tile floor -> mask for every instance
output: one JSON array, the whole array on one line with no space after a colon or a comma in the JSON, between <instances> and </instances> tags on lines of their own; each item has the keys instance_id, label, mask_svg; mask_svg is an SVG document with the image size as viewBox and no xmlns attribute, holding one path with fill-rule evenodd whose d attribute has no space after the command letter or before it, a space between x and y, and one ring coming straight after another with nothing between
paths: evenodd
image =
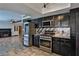
<instances>
[{"instance_id":1,"label":"tile floor","mask_svg":"<svg viewBox=\"0 0 79 59\"><path fill-rule=\"evenodd\" d=\"M60 56L60 55L53 53L48 53L43 51L36 47L26 47L22 46L21 41L22 41L20 37L16 36L14 37L10 37L4 38L0 38L0 55L3 56Z\"/></svg>"},{"instance_id":2,"label":"tile floor","mask_svg":"<svg viewBox=\"0 0 79 59\"><path fill-rule=\"evenodd\" d=\"M10 51L8 53L9 56L60 56L60 55L53 53L48 53L43 51L38 48L34 47L29 47L21 50L19 49L20 50L13 49Z\"/></svg>"}]
</instances>

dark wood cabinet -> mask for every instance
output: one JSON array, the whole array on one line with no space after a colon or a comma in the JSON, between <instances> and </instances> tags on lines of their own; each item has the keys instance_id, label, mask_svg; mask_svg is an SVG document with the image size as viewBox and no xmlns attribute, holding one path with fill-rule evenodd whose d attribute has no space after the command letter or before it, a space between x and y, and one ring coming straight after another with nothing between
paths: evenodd
<instances>
[{"instance_id":1,"label":"dark wood cabinet","mask_svg":"<svg viewBox=\"0 0 79 59\"><path fill-rule=\"evenodd\" d=\"M76 13L72 11L70 11L70 24L71 32L71 36L76 36Z\"/></svg>"},{"instance_id":2,"label":"dark wood cabinet","mask_svg":"<svg viewBox=\"0 0 79 59\"><path fill-rule=\"evenodd\" d=\"M79 33L79 10L76 14L76 32Z\"/></svg>"},{"instance_id":3,"label":"dark wood cabinet","mask_svg":"<svg viewBox=\"0 0 79 59\"><path fill-rule=\"evenodd\" d=\"M73 42L72 46L73 45L72 47L74 52L74 56L75 55L79 56L79 8L74 9L70 10L70 21L71 33L71 38Z\"/></svg>"},{"instance_id":4,"label":"dark wood cabinet","mask_svg":"<svg viewBox=\"0 0 79 59\"><path fill-rule=\"evenodd\" d=\"M79 56L79 9L76 13L76 51L77 53L75 54Z\"/></svg>"},{"instance_id":5,"label":"dark wood cabinet","mask_svg":"<svg viewBox=\"0 0 79 59\"><path fill-rule=\"evenodd\" d=\"M70 31L71 35L69 36L71 36L71 40L72 44L71 43L72 47L72 55L76 55L76 12L74 10L70 10Z\"/></svg>"},{"instance_id":6,"label":"dark wood cabinet","mask_svg":"<svg viewBox=\"0 0 79 59\"><path fill-rule=\"evenodd\" d=\"M71 46L70 39L61 39L60 44L61 42L60 46L61 44L60 50L62 55L69 56L71 55Z\"/></svg>"},{"instance_id":7,"label":"dark wood cabinet","mask_svg":"<svg viewBox=\"0 0 79 59\"><path fill-rule=\"evenodd\" d=\"M55 15L43 17L33 20L33 21L37 21L36 22L39 26L37 27L44 27L42 22L45 21L50 21L51 24L49 26L45 26L45 28L48 27L54 27L52 28L57 27L55 28L59 27L57 28L62 27L70 27L70 14L68 13L62 13L64 14Z\"/></svg>"},{"instance_id":8,"label":"dark wood cabinet","mask_svg":"<svg viewBox=\"0 0 79 59\"><path fill-rule=\"evenodd\" d=\"M42 26L42 21L45 19L43 18L36 18L38 19L34 19L31 21L35 24L35 28L43 27Z\"/></svg>"},{"instance_id":9,"label":"dark wood cabinet","mask_svg":"<svg viewBox=\"0 0 79 59\"><path fill-rule=\"evenodd\" d=\"M54 22L54 27L60 27L60 20L58 15L56 15L55 17L54 15L54 19L53 17L55 24Z\"/></svg>"},{"instance_id":10,"label":"dark wood cabinet","mask_svg":"<svg viewBox=\"0 0 79 59\"><path fill-rule=\"evenodd\" d=\"M61 27L66 27L64 28L69 27L70 27L70 16L69 18L70 15L69 14L65 14L64 16L63 14L61 18L63 18L59 21L61 21Z\"/></svg>"},{"instance_id":11,"label":"dark wood cabinet","mask_svg":"<svg viewBox=\"0 0 79 59\"><path fill-rule=\"evenodd\" d=\"M72 54L71 48L71 44L70 39L62 38L53 38L53 52L54 52L61 55L67 56L71 56L72 55L71 52Z\"/></svg>"},{"instance_id":12,"label":"dark wood cabinet","mask_svg":"<svg viewBox=\"0 0 79 59\"><path fill-rule=\"evenodd\" d=\"M57 38L53 38L53 52L58 53L60 53L60 41L58 40L61 40Z\"/></svg>"},{"instance_id":13,"label":"dark wood cabinet","mask_svg":"<svg viewBox=\"0 0 79 59\"><path fill-rule=\"evenodd\" d=\"M60 15L54 16L55 27L60 27L63 28L61 27L67 28L65 27L70 27L70 14L68 13L64 14L62 14Z\"/></svg>"},{"instance_id":14,"label":"dark wood cabinet","mask_svg":"<svg viewBox=\"0 0 79 59\"><path fill-rule=\"evenodd\" d=\"M33 43L33 46L39 47L39 35L36 36L35 35L33 41L32 39Z\"/></svg>"}]
</instances>

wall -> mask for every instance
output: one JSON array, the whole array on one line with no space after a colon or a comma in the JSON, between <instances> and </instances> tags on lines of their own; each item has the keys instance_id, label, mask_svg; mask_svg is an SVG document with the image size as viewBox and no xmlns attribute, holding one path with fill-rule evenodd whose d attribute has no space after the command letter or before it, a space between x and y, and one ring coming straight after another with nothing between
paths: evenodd
<instances>
[{"instance_id":1,"label":"wall","mask_svg":"<svg viewBox=\"0 0 79 59\"><path fill-rule=\"evenodd\" d=\"M11 24L7 21L0 21L0 29L3 28L11 28Z\"/></svg>"},{"instance_id":2,"label":"wall","mask_svg":"<svg viewBox=\"0 0 79 59\"><path fill-rule=\"evenodd\" d=\"M13 24L7 21L0 21L0 29L4 29L9 28L11 29L12 36L15 35L19 35L18 31L14 31L14 25L19 26L19 24Z\"/></svg>"},{"instance_id":3,"label":"wall","mask_svg":"<svg viewBox=\"0 0 79 59\"><path fill-rule=\"evenodd\" d=\"M18 31L14 31L14 26L16 25L12 24L11 23L12 35L12 36L19 35L19 32Z\"/></svg>"},{"instance_id":4,"label":"wall","mask_svg":"<svg viewBox=\"0 0 79 59\"><path fill-rule=\"evenodd\" d=\"M0 29L3 28L1 29L6 28L11 28L12 30L11 29L12 35L18 35L18 31L14 31L14 24L10 23L11 19L13 19L17 21L17 20L21 20L22 19L21 14L16 13L14 12L2 10L0 10Z\"/></svg>"},{"instance_id":5,"label":"wall","mask_svg":"<svg viewBox=\"0 0 79 59\"><path fill-rule=\"evenodd\" d=\"M15 35L19 35L19 31L14 31L14 26L18 26L16 27L21 26L22 26L22 22L18 22L20 23L15 23L11 24L12 32L13 37Z\"/></svg>"}]
</instances>

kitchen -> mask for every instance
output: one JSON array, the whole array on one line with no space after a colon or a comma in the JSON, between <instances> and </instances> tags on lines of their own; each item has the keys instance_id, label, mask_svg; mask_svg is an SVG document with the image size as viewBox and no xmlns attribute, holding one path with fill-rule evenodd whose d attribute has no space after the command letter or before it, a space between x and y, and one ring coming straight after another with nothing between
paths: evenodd
<instances>
[{"instance_id":1,"label":"kitchen","mask_svg":"<svg viewBox=\"0 0 79 59\"><path fill-rule=\"evenodd\" d=\"M35 29L35 33L32 34L32 40L31 38L32 42L32 46L38 47L39 49L49 53L54 53L65 56L75 56L79 55L79 42L78 44L79 40L78 37L79 33L78 35L79 30L78 30L79 28L78 27L79 23L78 25L79 13L79 11L78 4L71 4L71 7L74 6L74 8L69 9L69 12L62 13L54 15L44 16L39 18L33 19L31 20L30 18L30 22L28 19L29 22L34 24ZM75 7L76 6L78 7Z\"/></svg>"},{"instance_id":2,"label":"kitchen","mask_svg":"<svg viewBox=\"0 0 79 59\"><path fill-rule=\"evenodd\" d=\"M10 3L11 7L10 5L11 9L13 8L11 6L16 6L15 5L17 6L16 12L18 10L20 10L19 13L21 12L25 12L23 13L26 15L22 15L22 19L20 21L20 19L18 20L14 19L10 19L10 24L14 24L12 31L13 30L15 29L16 31L15 31L12 33L11 30L6 31L4 29L3 33L1 30L0 32L1 38L0 38L1 40L4 39L3 43L5 43L6 41L6 43L4 47L6 46L9 47L7 44L7 41L9 42L10 40L11 45L11 51L13 47L13 51L15 50L16 51L14 55L16 54L17 55L24 53L26 55L34 55L32 54L36 55L39 54L37 55L41 55L44 53L42 52L47 53L50 55L53 55L53 53L63 56L78 56L79 54L79 38L78 40L79 33L78 35L79 29L78 27L79 23L78 25L79 13L79 3L78 5L71 3L67 3L63 4L59 3L60 4L56 3L47 3L49 4L42 3L38 4L37 2L37 4L33 4L29 3L30 4L11 4ZM39 6L43 6L44 10L42 11L45 13L40 14L40 12L38 13L39 10L37 9L41 7ZM50 10L53 4L54 10L55 11L50 11L49 8L50 7ZM32 13L30 17L29 14L27 17L26 13L27 15L26 9L30 15L31 12ZM21 26L21 28L17 31L17 26ZM55 10L55 6L59 7L63 7L61 8L59 8ZM3 37L8 38L9 39L5 41L5 39L1 37ZM4 7L9 5L6 4L2 4ZM33 6L38 5L39 7L35 7ZM36 8L36 10L31 10L31 8L35 9ZM28 7L25 9L24 5ZM11 34L16 34L16 35L12 36ZM13 52L10 54L8 55L12 55ZM22 5L22 7L21 7L18 5ZM21 22L21 24L19 24L17 23ZM5 33L11 33L9 34L5 35L7 34ZM13 40L11 42L10 38L11 39ZM37 50L32 50L32 49L36 49ZM23 51L24 51L25 49L25 52L20 52ZM49 6L49 7L47 7L45 6ZM17 38L17 43L16 41ZM18 50L20 49L21 51ZM17 52L19 51L20 53ZM41 53L39 52L42 51ZM14 32L16 32L18 32L16 33ZM1 44L2 46L2 43ZM18 33L18 35L17 34Z\"/></svg>"},{"instance_id":3,"label":"kitchen","mask_svg":"<svg viewBox=\"0 0 79 59\"><path fill-rule=\"evenodd\" d=\"M70 26L70 14L68 13L65 13L61 14L50 16L39 18L38 19L34 19L31 21L29 22L35 24L35 30L36 30L34 35L32 35L32 40L31 38L32 42L32 45L37 47L42 50L49 53L53 53L53 52L58 54L67 56L68 54L68 56L73 55L74 55L75 51L74 53L73 45L74 45L71 39L70 33L71 35L70 31L71 33L70 29L71 31Z\"/></svg>"}]
</instances>

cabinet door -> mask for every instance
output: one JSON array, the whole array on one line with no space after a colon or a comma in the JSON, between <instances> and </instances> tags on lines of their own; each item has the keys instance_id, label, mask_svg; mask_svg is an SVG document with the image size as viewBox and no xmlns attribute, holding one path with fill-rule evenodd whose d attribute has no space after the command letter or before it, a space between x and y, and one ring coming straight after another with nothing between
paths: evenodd
<instances>
[{"instance_id":1,"label":"cabinet door","mask_svg":"<svg viewBox=\"0 0 79 59\"><path fill-rule=\"evenodd\" d=\"M79 56L79 12L77 12L76 15L76 51L77 53L75 54Z\"/></svg>"},{"instance_id":2,"label":"cabinet door","mask_svg":"<svg viewBox=\"0 0 79 59\"><path fill-rule=\"evenodd\" d=\"M74 12L70 12L70 25L71 31L71 35L73 36L77 35L75 34L76 32L76 13Z\"/></svg>"},{"instance_id":3,"label":"cabinet door","mask_svg":"<svg viewBox=\"0 0 79 59\"><path fill-rule=\"evenodd\" d=\"M35 36L34 39L34 46L39 47L39 36Z\"/></svg>"},{"instance_id":4,"label":"cabinet door","mask_svg":"<svg viewBox=\"0 0 79 59\"><path fill-rule=\"evenodd\" d=\"M54 38L53 41L53 52L60 53L60 43L58 38Z\"/></svg>"},{"instance_id":5,"label":"cabinet door","mask_svg":"<svg viewBox=\"0 0 79 59\"><path fill-rule=\"evenodd\" d=\"M71 55L71 49L70 51L71 46L69 40L65 39L61 39L61 47L60 51L61 49L61 54L67 56Z\"/></svg>"},{"instance_id":6,"label":"cabinet door","mask_svg":"<svg viewBox=\"0 0 79 59\"><path fill-rule=\"evenodd\" d=\"M55 27L60 27L60 21L59 20L55 20Z\"/></svg>"},{"instance_id":7,"label":"cabinet door","mask_svg":"<svg viewBox=\"0 0 79 59\"><path fill-rule=\"evenodd\" d=\"M69 15L65 15L67 14L61 16L61 27L69 27L69 22L70 18L69 20Z\"/></svg>"},{"instance_id":8,"label":"cabinet door","mask_svg":"<svg viewBox=\"0 0 79 59\"><path fill-rule=\"evenodd\" d=\"M54 16L54 20L55 24L54 22L55 27L60 27L60 23L59 16Z\"/></svg>"},{"instance_id":9,"label":"cabinet door","mask_svg":"<svg viewBox=\"0 0 79 59\"><path fill-rule=\"evenodd\" d=\"M52 28L55 27L55 23L53 19L51 22L51 26Z\"/></svg>"},{"instance_id":10,"label":"cabinet door","mask_svg":"<svg viewBox=\"0 0 79 59\"><path fill-rule=\"evenodd\" d=\"M76 15L76 30L78 34L79 32L79 12L77 12Z\"/></svg>"},{"instance_id":11,"label":"cabinet door","mask_svg":"<svg viewBox=\"0 0 79 59\"><path fill-rule=\"evenodd\" d=\"M70 13L70 27L71 31L70 29L71 37L71 42L72 40L71 44L72 48L71 51L72 49L72 55L76 55L76 44L77 46L76 41L76 12L73 11L75 10L71 10ZM79 49L78 48L78 50L79 50Z\"/></svg>"}]
</instances>

